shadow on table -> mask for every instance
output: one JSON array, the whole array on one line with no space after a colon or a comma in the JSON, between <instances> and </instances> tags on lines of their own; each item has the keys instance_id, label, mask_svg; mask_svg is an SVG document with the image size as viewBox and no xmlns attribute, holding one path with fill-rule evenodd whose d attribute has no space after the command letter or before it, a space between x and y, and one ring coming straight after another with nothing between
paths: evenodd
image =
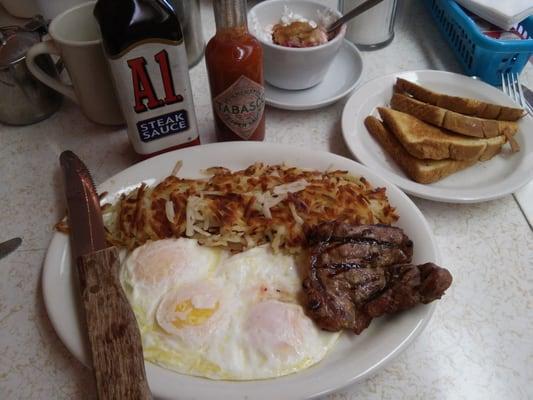
<instances>
[{"instance_id":1,"label":"shadow on table","mask_svg":"<svg viewBox=\"0 0 533 400\"><path fill-rule=\"evenodd\" d=\"M58 383L58 388L57 399L65 398L84 400L92 400L96 399L95 386L91 371L84 366L75 358L70 354L57 335L50 321L44 304L42 286L42 273L41 273L35 293L35 304L36 314L35 323L40 333L43 343L49 347L49 357L53 359L53 364L56 369L61 369L63 374L68 375L69 387L65 392L59 386L61 382ZM76 396L72 396L75 392Z\"/></svg>"},{"instance_id":2,"label":"shadow on table","mask_svg":"<svg viewBox=\"0 0 533 400\"><path fill-rule=\"evenodd\" d=\"M335 123L333 130L333 132L330 136L329 141L329 151L335 154L351 159L355 159L349 150L345 142L342 132L341 119L339 118Z\"/></svg>"},{"instance_id":3,"label":"shadow on table","mask_svg":"<svg viewBox=\"0 0 533 400\"><path fill-rule=\"evenodd\" d=\"M459 73L463 73L462 69L451 49L441 34L433 20L428 10L422 1L415 1L411 1L399 2L399 7L395 30L398 36L394 40L403 40L418 48L418 52L424 57L427 64L428 69L444 70Z\"/></svg>"}]
</instances>

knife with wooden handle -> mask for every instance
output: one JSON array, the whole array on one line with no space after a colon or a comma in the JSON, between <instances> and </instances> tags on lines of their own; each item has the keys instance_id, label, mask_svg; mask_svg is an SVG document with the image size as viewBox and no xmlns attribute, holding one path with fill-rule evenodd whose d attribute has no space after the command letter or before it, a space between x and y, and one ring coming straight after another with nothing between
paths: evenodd
<instances>
[{"instance_id":1,"label":"knife with wooden handle","mask_svg":"<svg viewBox=\"0 0 533 400\"><path fill-rule=\"evenodd\" d=\"M64 151L59 158L64 173L70 237L73 259L78 269L82 302L84 307L94 372L96 380L98 399L103 400L113 399L138 400L152 399L145 372L141 338L135 317L121 286L118 276L120 263L117 248L107 246L99 199L91 177L87 168L72 151Z\"/></svg>"}]
</instances>

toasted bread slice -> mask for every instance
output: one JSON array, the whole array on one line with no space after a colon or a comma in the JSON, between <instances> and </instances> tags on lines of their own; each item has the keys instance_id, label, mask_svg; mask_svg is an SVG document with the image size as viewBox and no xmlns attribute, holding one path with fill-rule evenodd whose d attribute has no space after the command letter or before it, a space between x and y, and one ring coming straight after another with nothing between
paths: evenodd
<instances>
[{"instance_id":1,"label":"toasted bread slice","mask_svg":"<svg viewBox=\"0 0 533 400\"><path fill-rule=\"evenodd\" d=\"M484 151L480 156L478 160L481 161L487 161L489 160L501 152L503 144L507 143L507 138L503 136L498 136L498 137L486 139L487 143L487 146Z\"/></svg>"},{"instance_id":2,"label":"toasted bread slice","mask_svg":"<svg viewBox=\"0 0 533 400\"><path fill-rule=\"evenodd\" d=\"M424 103L415 99L398 93L394 93L391 102L391 107L399 111L405 112L433 125L447 129L453 132L467 136L483 138L484 137L495 137L501 135L514 135L518 130L518 126L517 122L507 121L491 120L463 115L443 108Z\"/></svg>"},{"instance_id":3,"label":"toasted bread slice","mask_svg":"<svg viewBox=\"0 0 533 400\"><path fill-rule=\"evenodd\" d=\"M428 124L406 113L386 108L378 108L379 113L385 124L407 151L413 156L417 158L439 160L445 159L462 160L487 160L499 152L502 146L506 141L506 136L499 136L491 138L473 138L451 133L444 130Z\"/></svg>"},{"instance_id":4,"label":"toasted bread slice","mask_svg":"<svg viewBox=\"0 0 533 400\"><path fill-rule=\"evenodd\" d=\"M394 160L409 178L419 183L426 184L438 181L458 171L466 168L476 163L476 160L465 160L461 161L448 159L444 160L422 160L414 157L405 150L396 138L385 126L385 125L375 117L369 116L365 120L365 125L371 134Z\"/></svg>"},{"instance_id":5,"label":"toasted bread slice","mask_svg":"<svg viewBox=\"0 0 533 400\"><path fill-rule=\"evenodd\" d=\"M462 114L488 119L495 119L505 121L515 121L521 118L525 114L523 109L503 106L484 102L476 99L466 98L436 93L407 80L401 78L397 78L396 85L396 90L407 93L420 101Z\"/></svg>"}]
</instances>

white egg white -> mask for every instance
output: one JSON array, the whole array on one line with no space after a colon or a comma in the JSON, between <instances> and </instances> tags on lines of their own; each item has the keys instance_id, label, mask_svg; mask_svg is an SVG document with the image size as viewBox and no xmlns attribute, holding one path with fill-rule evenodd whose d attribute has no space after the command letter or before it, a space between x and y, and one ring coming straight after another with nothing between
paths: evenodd
<instances>
[{"instance_id":1,"label":"white egg white","mask_svg":"<svg viewBox=\"0 0 533 400\"><path fill-rule=\"evenodd\" d=\"M301 283L297 257L273 253L269 246L261 246L232 256L224 250L200 246L192 239L166 239L145 244L131 253L122 266L121 281L136 315L142 335L145 359L181 373L216 379L244 380L273 378L302 370L320 361L337 340L339 334L322 331L306 316L300 303Z\"/></svg>"},{"instance_id":2,"label":"white egg white","mask_svg":"<svg viewBox=\"0 0 533 400\"><path fill-rule=\"evenodd\" d=\"M127 293L132 306L137 313L137 317L142 316L142 321L146 318L147 322L151 322L156 307L164 294L178 284L185 284L199 280L214 272L217 266L225 255L221 250L199 246L195 240L183 239L166 239L146 243L134 250L126 259L121 268L121 281Z\"/></svg>"}]
</instances>

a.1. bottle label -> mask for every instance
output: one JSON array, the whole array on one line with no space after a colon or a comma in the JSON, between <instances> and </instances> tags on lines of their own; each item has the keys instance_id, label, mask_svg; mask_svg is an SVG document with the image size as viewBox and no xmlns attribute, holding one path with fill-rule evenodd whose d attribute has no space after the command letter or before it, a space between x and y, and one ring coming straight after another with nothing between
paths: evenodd
<instances>
[{"instance_id":1,"label":"a.1. bottle label","mask_svg":"<svg viewBox=\"0 0 533 400\"><path fill-rule=\"evenodd\" d=\"M188 63L184 43L175 43L167 40L144 41L124 52L116 58L109 59L122 109L128 125L128 134L137 153L146 154L157 152L166 148L188 143L198 138L197 126L188 72Z\"/></svg>"},{"instance_id":2,"label":"a.1. bottle label","mask_svg":"<svg viewBox=\"0 0 533 400\"><path fill-rule=\"evenodd\" d=\"M137 129L139 133L141 141L148 142L187 130L189 129L189 122L186 110L178 110L180 111L173 112L149 119L137 122Z\"/></svg>"}]
</instances>

